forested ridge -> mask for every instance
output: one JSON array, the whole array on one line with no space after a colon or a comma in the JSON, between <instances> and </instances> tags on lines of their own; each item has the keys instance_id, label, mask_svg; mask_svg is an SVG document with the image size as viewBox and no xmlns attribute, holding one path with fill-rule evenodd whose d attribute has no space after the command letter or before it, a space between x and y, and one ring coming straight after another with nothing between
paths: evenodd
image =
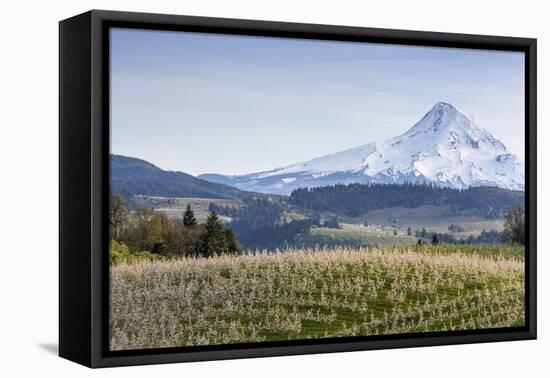
<instances>
[{"instance_id":1,"label":"forested ridge","mask_svg":"<svg viewBox=\"0 0 550 378\"><path fill-rule=\"evenodd\" d=\"M247 248L255 250L265 250L284 249L297 246L297 238L300 234L307 233L311 227L319 226L321 225L319 217L314 215L297 220L290 220L286 218L284 214L288 207L286 201L279 199L276 200L268 198L243 198L241 206L235 208L210 204L210 211L231 217L232 219L230 226L235 233L240 243Z\"/></svg>"},{"instance_id":2,"label":"forested ridge","mask_svg":"<svg viewBox=\"0 0 550 378\"><path fill-rule=\"evenodd\" d=\"M354 184L343 185L337 185L314 188L302 188L294 190L289 197L289 203L302 208L319 212L325 211L346 216L360 216L372 210L394 207L403 207L412 208L427 205L449 206L451 211L472 210L489 218L501 217L504 211L510 208L519 206L524 208L524 193L493 187L475 187L463 190L439 187L428 184Z\"/></svg>"},{"instance_id":3,"label":"forested ridge","mask_svg":"<svg viewBox=\"0 0 550 378\"><path fill-rule=\"evenodd\" d=\"M186 173L174 171L165 171L152 164L140 159L118 155L110 154L110 160L111 192L122 195L133 208L133 195L142 195L172 197L193 197L223 199L239 199L253 194L225 185L219 184L200 179Z\"/></svg>"}]
</instances>

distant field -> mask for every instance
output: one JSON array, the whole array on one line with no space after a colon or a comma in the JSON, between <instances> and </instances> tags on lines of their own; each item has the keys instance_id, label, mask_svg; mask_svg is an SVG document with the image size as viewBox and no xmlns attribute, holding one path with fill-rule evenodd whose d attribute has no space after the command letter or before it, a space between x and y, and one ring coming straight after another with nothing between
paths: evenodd
<instances>
[{"instance_id":1,"label":"distant field","mask_svg":"<svg viewBox=\"0 0 550 378\"><path fill-rule=\"evenodd\" d=\"M523 248L510 246L456 245L367 249L353 251L340 248L317 252L298 250L272 255L223 256L206 259L183 258L174 260L115 265L111 267L110 292L110 345L112 350L121 350L333 337L524 326L524 271Z\"/></svg>"},{"instance_id":2,"label":"distant field","mask_svg":"<svg viewBox=\"0 0 550 378\"><path fill-rule=\"evenodd\" d=\"M209 211L209 205L212 203L223 206L228 206L230 207L237 206L242 202L239 200L211 199L207 198L188 198L166 197L143 196L134 196L134 200L138 206L150 207L157 211L161 211L172 217L181 217L186 208L187 205L190 204L198 221L203 223L206 219ZM228 217L221 216L219 217L225 220L229 220Z\"/></svg>"},{"instance_id":3,"label":"distant field","mask_svg":"<svg viewBox=\"0 0 550 378\"><path fill-rule=\"evenodd\" d=\"M360 218L355 218L343 219L343 221L357 223L361 223L365 221L370 225L377 225L385 227L393 227L404 229L410 226L413 230L425 228L429 231L434 232L448 232L447 228L451 223L458 224L464 228L464 232L455 234L458 237L472 235L476 236L480 234L482 230L502 230L504 221L500 219L489 220L480 215L457 215L450 212L448 206L439 206L428 205L412 208L396 207L370 211L364 216Z\"/></svg>"},{"instance_id":4,"label":"distant field","mask_svg":"<svg viewBox=\"0 0 550 378\"><path fill-rule=\"evenodd\" d=\"M404 245L416 244L418 238L406 235L405 231L401 230L397 231L397 235L394 235L394 230L371 227L365 227L360 225L346 224L341 224L342 228L338 229L330 228L311 228L309 235L309 239L314 240L320 245L328 245L345 244L369 246Z\"/></svg>"}]
</instances>

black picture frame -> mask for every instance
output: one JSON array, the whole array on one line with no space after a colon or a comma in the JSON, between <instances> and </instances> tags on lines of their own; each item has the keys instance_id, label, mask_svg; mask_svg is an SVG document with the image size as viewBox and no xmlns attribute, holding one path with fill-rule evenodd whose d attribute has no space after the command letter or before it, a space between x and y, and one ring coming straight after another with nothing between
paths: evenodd
<instances>
[{"instance_id":1,"label":"black picture frame","mask_svg":"<svg viewBox=\"0 0 550 378\"><path fill-rule=\"evenodd\" d=\"M242 358L457 344L536 339L536 54L536 39L397 30L185 16L92 10L59 23L59 205L59 356L90 367L101 367ZM525 145L526 167L526 225L527 231L525 269L526 309L526 327L514 328L345 338L160 349L115 352L108 350L108 252L109 136L109 51L108 28L115 26L144 29L189 31L213 33L365 42L514 51L525 52Z\"/></svg>"}]
</instances>

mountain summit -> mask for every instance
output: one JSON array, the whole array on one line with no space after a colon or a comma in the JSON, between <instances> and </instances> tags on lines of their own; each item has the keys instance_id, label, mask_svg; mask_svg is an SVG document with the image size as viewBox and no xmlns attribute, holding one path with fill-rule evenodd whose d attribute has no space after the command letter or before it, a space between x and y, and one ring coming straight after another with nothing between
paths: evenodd
<instances>
[{"instance_id":1,"label":"mountain summit","mask_svg":"<svg viewBox=\"0 0 550 378\"><path fill-rule=\"evenodd\" d=\"M420 182L433 183L440 186L460 189L479 186L493 186L514 190L524 190L524 165L517 157L508 151L504 144L487 131L478 127L470 117L451 104L439 102L418 122L403 134L384 141L371 143L304 162L268 171L237 176L228 176L209 174L198 176L204 179L233 186L243 190L271 193L286 194L299 187L316 187L336 184L361 183L391 183Z\"/></svg>"}]
</instances>

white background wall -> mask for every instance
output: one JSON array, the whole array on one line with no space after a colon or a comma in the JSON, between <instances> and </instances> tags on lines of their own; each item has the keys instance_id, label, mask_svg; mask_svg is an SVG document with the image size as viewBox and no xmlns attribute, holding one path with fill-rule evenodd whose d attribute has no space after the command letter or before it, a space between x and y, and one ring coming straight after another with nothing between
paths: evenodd
<instances>
[{"instance_id":1,"label":"white background wall","mask_svg":"<svg viewBox=\"0 0 550 378\"><path fill-rule=\"evenodd\" d=\"M0 375L5 377L34 376L178 377L232 377L355 376L490 377L549 376L550 332L545 318L549 312L548 290L550 273L547 234L550 222L546 216L550 211L549 201L542 194L549 189L545 163L550 163L549 136L545 127L548 117L545 107L548 100L549 76L545 68L549 65L550 27L543 1L495 1L463 0L450 2L417 0L351 1L246 0L112 1L7 1L3 3L0 39L0 105L0 223ZM539 340L531 341L302 356L95 370L86 369L56 356L57 341L58 153L58 21L92 8L300 22L533 37L539 40L538 120L539 124L539 193Z\"/></svg>"}]
</instances>

